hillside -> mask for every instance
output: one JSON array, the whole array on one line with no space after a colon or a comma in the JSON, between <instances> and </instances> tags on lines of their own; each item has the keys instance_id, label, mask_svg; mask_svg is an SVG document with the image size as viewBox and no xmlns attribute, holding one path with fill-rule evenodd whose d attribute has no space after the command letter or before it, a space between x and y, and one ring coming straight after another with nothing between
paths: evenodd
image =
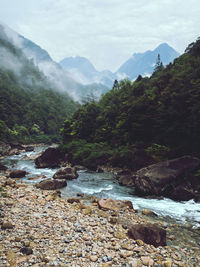
<instances>
[{"instance_id":1,"label":"hillside","mask_svg":"<svg viewBox=\"0 0 200 267\"><path fill-rule=\"evenodd\" d=\"M16 141L25 142L40 142L49 140L59 133L59 130L65 117L74 112L78 105L69 97L67 93L59 93L54 90L54 86L40 70L24 55L23 51L12 44L2 29L0 27L0 137L1 141L12 142ZM57 136L53 138L56 140Z\"/></svg>"},{"instance_id":2,"label":"hillside","mask_svg":"<svg viewBox=\"0 0 200 267\"><path fill-rule=\"evenodd\" d=\"M81 107L73 116L71 120L66 120L64 129L63 130L64 150L72 153L73 159L75 162L84 164L89 167L94 168L99 164L104 164L108 162L113 165L118 166L125 166L133 169L137 169L154 162L169 158L186 154L191 154L200 156L200 125L199 116L200 110L199 106L200 92L200 39L188 46L185 53L164 68L161 64L157 66L151 78L139 76L134 83L127 79L115 84L113 89L101 98L99 102L92 102Z\"/></svg>"}]
</instances>

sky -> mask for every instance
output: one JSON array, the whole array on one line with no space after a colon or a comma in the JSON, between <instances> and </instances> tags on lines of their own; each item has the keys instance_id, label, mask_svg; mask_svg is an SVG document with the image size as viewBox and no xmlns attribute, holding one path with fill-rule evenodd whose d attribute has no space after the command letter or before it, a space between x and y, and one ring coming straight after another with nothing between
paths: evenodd
<instances>
[{"instance_id":1,"label":"sky","mask_svg":"<svg viewBox=\"0 0 200 267\"><path fill-rule=\"evenodd\" d=\"M160 43L166 42L179 52L183 53L188 44L196 40L200 35L200 0L71 0L0 0L0 22L5 24L20 34L36 43L44 49L48 51L53 60L58 62L66 57L73 56L82 56L88 58L98 70L108 69L115 72L133 53L146 51L155 49Z\"/></svg>"}]
</instances>

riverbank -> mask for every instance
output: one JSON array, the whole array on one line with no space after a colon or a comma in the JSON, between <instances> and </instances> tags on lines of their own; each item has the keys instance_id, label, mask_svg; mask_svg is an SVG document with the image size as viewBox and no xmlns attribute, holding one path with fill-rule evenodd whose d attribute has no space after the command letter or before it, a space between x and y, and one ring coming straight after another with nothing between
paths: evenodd
<instances>
[{"instance_id":1,"label":"riverbank","mask_svg":"<svg viewBox=\"0 0 200 267\"><path fill-rule=\"evenodd\" d=\"M0 176L0 187L5 189L0 198L0 208L2 228L0 238L0 266L33 266L37 267L42 266L101 266L103 267L112 266L193 266L197 267L200 263L198 241L192 238L193 233L184 240L177 241L175 236L171 233L177 228L177 234L181 231L178 225L171 224L166 225L162 222L157 220L156 224L165 227L167 231L167 246L156 248L141 241L130 239L127 235L127 222L136 223L146 223L152 219L127 209L122 211L104 211L100 209L95 201L89 205L85 205L81 200L76 203L70 204L65 198L60 198L58 194L53 191L44 191L37 189L32 185L28 185L24 183L7 182L8 185L4 186L7 179L5 176Z\"/></svg>"}]
</instances>

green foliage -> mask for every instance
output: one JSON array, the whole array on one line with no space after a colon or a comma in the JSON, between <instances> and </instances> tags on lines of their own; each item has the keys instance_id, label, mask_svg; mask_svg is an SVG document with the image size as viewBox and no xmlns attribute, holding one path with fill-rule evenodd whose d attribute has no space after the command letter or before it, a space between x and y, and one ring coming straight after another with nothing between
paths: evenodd
<instances>
[{"instance_id":1,"label":"green foliage","mask_svg":"<svg viewBox=\"0 0 200 267\"><path fill-rule=\"evenodd\" d=\"M47 79L33 63L25 57L21 50L17 48L6 39L1 30L0 33L0 47L8 53L0 54L0 60L3 59L3 62L7 62L7 65L0 62L0 139L5 142L16 141L25 143L34 142L39 142L43 140L50 141L52 136L55 140L55 134L57 136L65 118L70 116L76 110L78 106L66 93L59 93L52 90L51 85ZM8 61L13 60L12 65L18 64L16 67L18 71L12 71ZM6 56L10 57L7 60Z\"/></svg>"},{"instance_id":2,"label":"green foliage","mask_svg":"<svg viewBox=\"0 0 200 267\"><path fill-rule=\"evenodd\" d=\"M113 89L103 96L98 103L92 102L82 106L72 117L70 120L66 121L62 131L64 144L72 141L81 139L86 142L95 144L104 143L105 147L110 146L109 153L112 162L120 164L124 164L137 154L137 161L139 157L136 151L132 148L139 142L144 145L144 157L152 156L156 161L171 157L180 156L186 154L192 154L200 156L200 87L200 39L187 48L186 53L181 56L164 68L158 57L158 62L156 70L150 78L140 76L134 83L126 79L114 84ZM83 150L87 145L82 143ZM102 148L103 152L108 150ZM119 151L116 146L121 149ZM74 153L77 153L75 148Z\"/></svg>"}]
</instances>

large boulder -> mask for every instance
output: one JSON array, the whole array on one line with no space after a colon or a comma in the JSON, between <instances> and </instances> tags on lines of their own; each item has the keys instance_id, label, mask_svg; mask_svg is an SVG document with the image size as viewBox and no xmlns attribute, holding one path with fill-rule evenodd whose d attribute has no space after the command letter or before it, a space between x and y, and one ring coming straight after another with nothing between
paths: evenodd
<instances>
[{"instance_id":1,"label":"large boulder","mask_svg":"<svg viewBox=\"0 0 200 267\"><path fill-rule=\"evenodd\" d=\"M110 199L100 199L98 202L98 204L101 209L117 211L118 210L120 210L128 207L129 209L133 209L133 206L131 201L116 200Z\"/></svg>"},{"instance_id":2,"label":"large boulder","mask_svg":"<svg viewBox=\"0 0 200 267\"><path fill-rule=\"evenodd\" d=\"M161 246L166 246L166 230L155 225L151 224L133 224L129 227L128 232L128 236L136 240L141 240L147 244L150 244L156 247Z\"/></svg>"},{"instance_id":3,"label":"large boulder","mask_svg":"<svg viewBox=\"0 0 200 267\"><path fill-rule=\"evenodd\" d=\"M44 190L54 190L62 188L66 186L67 186L67 184L66 180L62 179L64 180L59 179L59 180L46 179L48 180L41 181L40 183L36 184L36 187Z\"/></svg>"},{"instance_id":4,"label":"large boulder","mask_svg":"<svg viewBox=\"0 0 200 267\"><path fill-rule=\"evenodd\" d=\"M50 168L59 167L64 157L62 153L56 148L49 148L45 150L39 157L35 159L35 164L37 168Z\"/></svg>"},{"instance_id":5,"label":"large boulder","mask_svg":"<svg viewBox=\"0 0 200 267\"><path fill-rule=\"evenodd\" d=\"M67 168L62 168L57 171L53 176L54 179L63 179L70 180L75 179L79 176L78 175L76 168L72 167L65 167Z\"/></svg>"},{"instance_id":6,"label":"large boulder","mask_svg":"<svg viewBox=\"0 0 200 267\"><path fill-rule=\"evenodd\" d=\"M195 190L199 189L200 182L199 178L196 185L192 187L192 183L193 179L191 174L200 164L200 160L197 158L189 156L184 156L176 159L158 163L139 170L135 173L135 182L136 192L142 195L147 195L164 196L169 197L173 199L180 200L189 200L195 196Z\"/></svg>"},{"instance_id":7,"label":"large boulder","mask_svg":"<svg viewBox=\"0 0 200 267\"><path fill-rule=\"evenodd\" d=\"M9 177L12 178L20 178L25 177L28 173L26 171L22 170L14 170L10 172Z\"/></svg>"}]
</instances>

